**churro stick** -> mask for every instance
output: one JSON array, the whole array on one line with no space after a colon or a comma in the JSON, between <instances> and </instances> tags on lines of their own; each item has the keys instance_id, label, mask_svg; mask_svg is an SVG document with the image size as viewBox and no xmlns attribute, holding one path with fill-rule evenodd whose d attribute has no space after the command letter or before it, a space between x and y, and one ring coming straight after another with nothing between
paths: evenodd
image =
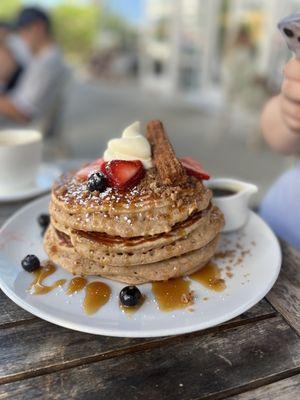
<instances>
[{"instance_id":1,"label":"churro stick","mask_svg":"<svg viewBox=\"0 0 300 400\"><path fill-rule=\"evenodd\" d=\"M176 157L175 153L171 144L165 132L162 122L158 120L152 120L147 125L147 138L151 144L153 160L158 172L161 183L168 185L179 185L187 181L187 175L184 169L179 161Z\"/></svg>"}]
</instances>

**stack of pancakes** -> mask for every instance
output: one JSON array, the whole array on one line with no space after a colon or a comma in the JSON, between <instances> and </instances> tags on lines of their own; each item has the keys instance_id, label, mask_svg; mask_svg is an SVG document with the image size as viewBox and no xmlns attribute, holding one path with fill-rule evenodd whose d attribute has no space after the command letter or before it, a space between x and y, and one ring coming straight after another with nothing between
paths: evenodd
<instances>
[{"instance_id":1,"label":"stack of pancakes","mask_svg":"<svg viewBox=\"0 0 300 400\"><path fill-rule=\"evenodd\" d=\"M74 274L87 275L98 275L131 284L136 284L173 278L193 273L206 264L215 253L220 231L224 223L222 214L217 208L211 205L211 191L203 185L201 180L187 175L175 155L166 137L161 124L157 120L148 125L148 138L152 146L154 167L146 171L144 178L135 186L127 190L120 190L110 187L101 193L88 191L87 182L79 179L73 174L64 175L53 187L50 208L51 222L44 239L45 248L49 258ZM159 142L158 138L163 138L163 143Z\"/></svg>"}]
</instances>

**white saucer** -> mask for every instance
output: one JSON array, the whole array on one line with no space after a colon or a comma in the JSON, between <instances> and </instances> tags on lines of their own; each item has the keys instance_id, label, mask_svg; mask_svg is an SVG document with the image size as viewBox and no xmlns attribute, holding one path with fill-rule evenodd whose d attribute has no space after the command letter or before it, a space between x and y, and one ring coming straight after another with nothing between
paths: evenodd
<instances>
[{"instance_id":1,"label":"white saucer","mask_svg":"<svg viewBox=\"0 0 300 400\"><path fill-rule=\"evenodd\" d=\"M226 267L228 260L221 257L215 262L223 269L222 276L225 280L226 288L223 292L215 292L207 289L199 283L191 280L191 289L195 291L195 303L189 308L172 312L163 312L159 310L149 284L139 285L140 290L146 297L146 301L136 313L129 315L122 313L119 307L118 296L120 291L125 285L102 278L90 277L89 280L100 280L105 282L111 287L112 293L110 300L98 312L90 317L83 312L82 306L84 291L70 297L66 295L64 286L45 295L38 296L28 293L28 288L33 279L32 275L21 268L21 261L28 253L35 254L42 260L46 258L43 247L40 229L36 221L39 214L47 212L50 196L46 196L29 204L9 219L0 232L0 286L7 296L22 308L43 319L64 327L84 332L103 335L129 337L151 337L181 334L211 327L236 317L253 306L264 297L276 281L281 265L281 251L276 237L260 217L253 213L244 229L236 233L224 234L221 240L220 251L237 249L236 259L245 251L243 259L232 268L233 277L226 276ZM60 268L44 282L50 283L62 278L69 279L73 276Z\"/></svg>"},{"instance_id":2,"label":"white saucer","mask_svg":"<svg viewBox=\"0 0 300 400\"><path fill-rule=\"evenodd\" d=\"M2 190L0 190L0 202L11 202L15 201L24 200L46 193L50 190L53 183L56 178L58 178L61 173L61 170L52 164L47 163L43 163L40 167L36 180L31 186L17 190L13 192L5 192Z\"/></svg>"}]
</instances>

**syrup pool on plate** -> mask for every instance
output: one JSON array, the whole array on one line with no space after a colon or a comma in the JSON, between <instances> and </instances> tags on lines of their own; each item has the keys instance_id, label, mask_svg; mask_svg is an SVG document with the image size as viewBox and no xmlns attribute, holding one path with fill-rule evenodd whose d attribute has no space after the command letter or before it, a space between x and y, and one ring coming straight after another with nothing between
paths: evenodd
<instances>
[{"instance_id":1,"label":"syrup pool on plate","mask_svg":"<svg viewBox=\"0 0 300 400\"><path fill-rule=\"evenodd\" d=\"M70 282L69 283L68 288L66 292L69 295L76 293L80 291L86 287L88 281L86 280L88 279L78 276L73 278L72 278Z\"/></svg>"},{"instance_id":2,"label":"syrup pool on plate","mask_svg":"<svg viewBox=\"0 0 300 400\"><path fill-rule=\"evenodd\" d=\"M182 278L177 278L166 281L152 282L152 291L158 304L160 310L165 311L170 311L178 309L186 308L187 306L191 305L193 300L191 295L190 288L190 282Z\"/></svg>"},{"instance_id":3,"label":"syrup pool on plate","mask_svg":"<svg viewBox=\"0 0 300 400\"><path fill-rule=\"evenodd\" d=\"M35 277L29 288L30 292L31 293L37 295L43 295L48 293L52 291L52 290L65 284L66 280L67 279L63 279L55 281L52 285L45 285L43 282L44 280L55 272L57 268L55 266L52 262L46 262L44 266L42 266L35 271L33 273Z\"/></svg>"},{"instance_id":4,"label":"syrup pool on plate","mask_svg":"<svg viewBox=\"0 0 300 400\"><path fill-rule=\"evenodd\" d=\"M107 303L110 298L111 294L111 290L109 286L102 282L98 281L94 281L89 283L86 287L86 292L84 300L83 305L84 310L87 315L91 315L98 311L99 309Z\"/></svg>"},{"instance_id":5,"label":"syrup pool on plate","mask_svg":"<svg viewBox=\"0 0 300 400\"><path fill-rule=\"evenodd\" d=\"M190 275L190 279L194 280L200 283L207 288L218 292L225 290L226 286L224 279L221 278L221 273L220 269L215 263L211 262L210 262L198 271Z\"/></svg>"}]
</instances>

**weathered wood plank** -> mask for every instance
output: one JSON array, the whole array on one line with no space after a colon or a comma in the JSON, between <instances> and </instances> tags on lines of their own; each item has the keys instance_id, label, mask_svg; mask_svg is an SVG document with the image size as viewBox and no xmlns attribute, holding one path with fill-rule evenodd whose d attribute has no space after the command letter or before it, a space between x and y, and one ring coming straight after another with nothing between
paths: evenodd
<instances>
[{"instance_id":1,"label":"weathered wood plank","mask_svg":"<svg viewBox=\"0 0 300 400\"><path fill-rule=\"evenodd\" d=\"M0 332L1 353L0 374L0 384L7 381L19 379L36 374L38 371L62 369L75 365L79 365L84 362L91 362L102 358L113 357L115 352L121 354L127 349L146 344L150 340L136 339L116 338L87 334L65 329L37 319L35 322L29 325L18 325L12 328L4 329Z\"/></svg>"},{"instance_id":2,"label":"weathered wood plank","mask_svg":"<svg viewBox=\"0 0 300 400\"><path fill-rule=\"evenodd\" d=\"M283 252L283 263L281 273L275 285L271 291L267 296L267 298L270 302L294 328L300 335L300 252L295 250L286 244L282 244Z\"/></svg>"},{"instance_id":3,"label":"weathered wood plank","mask_svg":"<svg viewBox=\"0 0 300 400\"><path fill-rule=\"evenodd\" d=\"M0 349L1 353L0 374L0 383L19 379L25 376L29 376L40 371L66 368L71 366L78 365L84 362L92 362L102 358L115 356L115 352L122 353L125 348L128 353L133 346L132 351L135 351L135 345L145 346L150 340L133 340L118 338L112 338L90 335L61 328L36 318L30 325L19 324L0 330ZM218 327L213 328L209 331L218 331L230 327L253 322L262 319L274 317L277 312L264 300L241 316ZM168 340L159 338L154 341ZM204 332L196 334L206 334Z\"/></svg>"},{"instance_id":4,"label":"weathered wood plank","mask_svg":"<svg viewBox=\"0 0 300 400\"><path fill-rule=\"evenodd\" d=\"M235 396L228 398L228 400L299 400L300 396L300 373L298 375L285 379L279 381L245 393Z\"/></svg>"},{"instance_id":5,"label":"weathered wood plank","mask_svg":"<svg viewBox=\"0 0 300 400\"><path fill-rule=\"evenodd\" d=\"M103 398L128 400L144 398L151 400L219 399L251 389L259 382L263 385L276 381L285 374L290 374L300 371L300 339L294 330L280 317L276 317L245 326L230 329L220 332L197 336L191 335L175 337L165 341L161 341L157 347L141 348L141 351L53 373L19 381L0 385L0 399L57 399L98 399ZM74 340L73 348L82 346L80 339L76 344ZM35 348L42 346L37 339ZM66 353L61 353L62 360Z\"/></svg>"},{"instance_id":6,"label":"weathered wood plank","mask_svg":"<svg viewBox=\"0 0 300 400\"><path fill-rule=\"evenodd\" d=\"M8 326L12 324L19 323L35 319L35 317L18 306L7 297L0 289L0 328ZM0 344L0 353L1 351L1 342Z\"/></svg>"}]
</instances>

